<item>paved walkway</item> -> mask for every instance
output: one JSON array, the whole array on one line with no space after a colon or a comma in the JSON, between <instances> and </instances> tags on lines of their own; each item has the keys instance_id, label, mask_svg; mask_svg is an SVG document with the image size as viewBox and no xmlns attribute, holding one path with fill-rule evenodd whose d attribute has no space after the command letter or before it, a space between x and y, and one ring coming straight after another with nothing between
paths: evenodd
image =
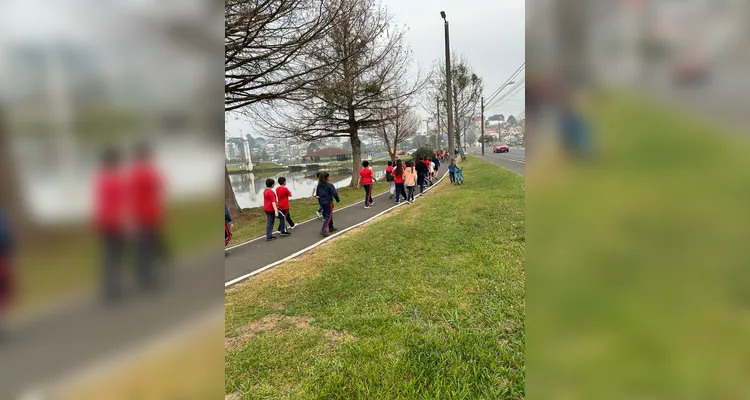
<instances>
[{"instance_id":1,"label":"paved walkway","mask_svg":"<svg viewBox=\"0 0 750 400\"><path fill-rule=\"evenodd\" d=\"M314 246L324 238L319 235L323 222L317 219L312 221L298 224L288 237L278 237L275 241L267 242L264 237L251 241L237 247L228 249L226 253L224 266L227 285L231 285L246 278L265 267L289 258L297 253ZM393 207L395 202L389 199L387 192L373 197L375 205L368 209L364 209L364 190L360 189L362 196L362 201L353 205L338 209L334 208L333 219L334 226L340 231L369 219ZM443 172L447 169L441 165ZM416 202L420 202L420 198L416 198ZM409 207L409 203L402 206ZM444 182L448 181L447 177Z\"/></svg>"}]
</instances>

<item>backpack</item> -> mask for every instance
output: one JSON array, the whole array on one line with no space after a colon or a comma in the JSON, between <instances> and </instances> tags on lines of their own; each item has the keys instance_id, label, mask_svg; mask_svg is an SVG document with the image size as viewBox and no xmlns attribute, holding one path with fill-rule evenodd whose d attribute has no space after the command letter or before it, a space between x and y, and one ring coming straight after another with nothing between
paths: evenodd
<instances>
[{"instance_id":1,"label":"backpack","mask_svg":"<svg viewBox=\"0 0 750 400\"><path fill-rule=\"evenodd\" d=\"M387 182L391 182L395 180L395 179L393 175L393 170L390 171L386 170L386 180Z\"/></svg>"}]
</instances>

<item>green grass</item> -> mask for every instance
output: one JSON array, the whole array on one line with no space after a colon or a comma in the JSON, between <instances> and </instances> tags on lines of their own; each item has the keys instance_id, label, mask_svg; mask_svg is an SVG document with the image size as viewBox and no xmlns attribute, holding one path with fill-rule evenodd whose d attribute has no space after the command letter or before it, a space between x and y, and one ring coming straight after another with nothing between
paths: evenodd
<instances>
[{"instance_id":1,"label":"green grass","mask_svg":"<svg viewBox=\"0 0 750 400\"><path fill-rule=\"evenodd\" d=\"M266 170L279 170L284 169L282 165L270 162L262 162L257 165L253 166L253 172L258 172Z\"/></svg>"},{"instance_id":2,"label":"green grass","mask_svg":"<svg viewBox=\"0 0 750 400\"><path fill-rule=\"evenodd\" d=\"M245 399L517 399L524 397L524 277L525 273L524 178L472 157L465 164L466 186L439 186L429 195L345 236L323 245L310 254L281 265L229 290L226 296L226 393Z\"/></svg>"},{"instance_id":3,"label":"green grass","mask_svg":"<svg viewBox=\"0 0 750 400\"><path fill-rule=\"evenodd\" d=\"M234 166L230 167L228 165L227 170L230 172L244 172L249 171L244 167L238 167Z\"/></svg>"},{"instance_id":4,"label":"green grass","mask_svg":"<svg viewBox=\"0 0 750 400\"><path fill-rule=\"evenodd\" d=\"M98 283L100 252L98 236L90 227L77 225L58 228L53 231L39 232L33 242L21 243L18 265L20 288L19 311L55 300ZM216 221L219 208L215 206L220 200L215 198L195 200L174 205L168 211L167 239L174 254L179 255L211 243L218 238L215 232Z\"/></svg>"},{"instance_id":5,"label":"green grass","mask_svg":"<svg viewBox=\"0 0 750 400\"><path fill-rule=\"evenodd\" d=\"M527 168L530 266L527 278L527 301L534 317L528 319L528 362L535 367L527 382L539 398L625 399L632 398L745 398L750 392L750 382L747 378L747 356L750 352L750 313L750 248L747 241L750 236L750 144L745 137L731 134L680 111L630 95L609 92L588 108L597 146L594 159L574 163L539 152Z\"/></svg>"},{"instance_id":6,"label":"green grass","mask_svg":"<svg viewBox=\"0 0 750 400\"><path fill-rule=\"evenodd\" d=\"M266 220L265 214L261 207L244 209L240 215L232 217L234 223L233 232L233 238L229 245L236 245L258 237L265 234ZM318 210L319 206L317 199L311 199L307 197L294 199L290 200L290 213L294 222L302 222L316 216L315 212ZM364 200L364 189L360 189L345 187L338 189L338 191L341 202L335 204L336 209ZM379 181L374 185L373 192L375 195L388 191L388 184L384 181ZM293 193L293 197L302 196L309 196L310 193Z\"/></svg>"}]
</instances>

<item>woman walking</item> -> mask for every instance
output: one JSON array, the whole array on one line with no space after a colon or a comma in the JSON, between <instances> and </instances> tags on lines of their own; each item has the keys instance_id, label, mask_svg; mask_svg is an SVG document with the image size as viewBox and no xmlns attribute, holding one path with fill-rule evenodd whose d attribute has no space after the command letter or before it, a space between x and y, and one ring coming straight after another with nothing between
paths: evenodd
<instances>
[{"instance_id":1,"label":"woman walking","mask_svg":"<svg viewBox=\"0 0 750 400\"><path fill-rule=\"evenodd\" d=\"M395 191L396 193L396 197L395 201L398 205L402 196L405 201L407 198L404 186L404 169L401 160L398 160L395 168L393 172L394 180L396 187Z\"/></svg>"}]
</instances>

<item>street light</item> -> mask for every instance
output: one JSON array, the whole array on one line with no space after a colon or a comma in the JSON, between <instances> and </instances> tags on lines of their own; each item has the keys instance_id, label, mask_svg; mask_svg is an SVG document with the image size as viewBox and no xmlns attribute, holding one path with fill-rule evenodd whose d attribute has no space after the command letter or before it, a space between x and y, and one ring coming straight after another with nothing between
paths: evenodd
<instances>
[{"instance_id":1,"label":"street light","mask_svg":"<svg viewBox=\"0 0 750 400\"><path fill-rule=\"evenodd\" d=\"M455 147L455 139L453 135L452 100L452 84L450 56L449 31L449 24L446 18L446 13L443 11L439 12L444 22L445 46L446 72L446 80L447 128L451 160L455 160L455 155L454 151Z\"/></svg>"},{"instance_id":2,"label":"street light","mask_svg":"<svg viewBox=\"0 0 750 400\"><path fill-rule=\"evenodd\" d=\"M485 122L484 115L484 97L482 97L481 100L481 139L482 153L483 157L485 155L485 151L484 147L485 145L484 134L485 130L484 123ZM504 88L515 83L514 81L511 81L502 86L497 92L498 93Z\"/></svg>"}]
</instances>

